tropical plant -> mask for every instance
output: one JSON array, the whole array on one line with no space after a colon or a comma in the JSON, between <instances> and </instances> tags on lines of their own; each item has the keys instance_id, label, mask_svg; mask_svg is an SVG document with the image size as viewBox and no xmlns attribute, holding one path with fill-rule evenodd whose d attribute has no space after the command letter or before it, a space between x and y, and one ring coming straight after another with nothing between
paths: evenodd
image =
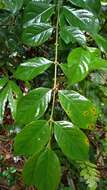
<instances>
[{"instance_id":1,"label":"tropical plant","mask_svg":"<svg viewBox=\"0 0 107 190\"><path fill-rule=\"evenodd\" d=\"M14 154L24 156L28 159L25 164L23 171L23 177L26 184L36 186L40 190L57 190L61 179L61 169L62 163L60 155L64 155L67 161L75 165L78 160L82 165L82 169L81 176L84 176L87 181L89 190L96 189L99 176L95 166L91 165L95 174L94 183L92 178L88 179L87 170L89 169L87 164L91 158L89 140L86 133L94 130L97 122L102 113L101 108L96 100L86 94L82 88L88 82L92 86L92 75L107 71L107 62L106 58L107 44L106 37L103 36L101 30L106 18L102 14L101 0L70 0L66 1L62 0L31 0L27 1L19 0L2 0L0 4L1 13L0 14L0 23L1 27L0 31L1 39L1 43L3 47L1 54L2 77L0 79L0 123L3 124L4 115L6 106L10 108L14 122L21 130L16 136L14 142ZM42 55L27 59L25 56L25 49L29 47L35 49L41 49L46 45L48 49L46 56ZM36 87L31 84L40 76L41 77L48 72L50 82L45 81L42 85ZM21 80L29 89L22 94L19 84ZM100 91L106 91L102 89L106 86L101 84ZM92 181L94 185L89 185ZM92 42L90 46L90 39ZM85 163L85 168L83 167ZM4 58L5 51L6 53Z\"/></svg>"}]
</instances>

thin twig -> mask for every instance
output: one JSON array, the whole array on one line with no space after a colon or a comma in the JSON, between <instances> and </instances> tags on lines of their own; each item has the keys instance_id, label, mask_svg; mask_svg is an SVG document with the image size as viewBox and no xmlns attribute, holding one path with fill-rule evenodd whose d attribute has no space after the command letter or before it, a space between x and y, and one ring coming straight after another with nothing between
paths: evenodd
<instances>
[{"instance_id":1,"label":"thin twig","mask_svg":"<svg viewBox=\"0 0 107 190\"><path fill-rule=\"evenodd\" d=\"M54 108L55 104L55 99L57 88L56 90L57 86L57 73L58 59L58 39L59 25L59 3L58 5L58 13L56 27L56 34L55 49L55 61L54 62L55 66L54 73L54 78L53 93L52 108L51 110L50 121L53 121Z\"/></svg>"},{"instance_id":2,"label":"thin twig","mask_svg":"<svg viewBox=\"0 0 107 190\"><path fill-rule=\"evenodd\" d=\"M56 33L55 48L55 55L54 66L55 64L54 71L54 79L53 90L53 94L52 105L51 112L50 116L49 123L51 130L51 135L50 140L47 146L50 147L51 147L51 138L53 134L53 127L52 126L53 122L53 118L54 112L55 102L57 90L57 73L58 59L58 37L59 33L58 35L59 31L59 0L58 0L57 9L57 14L56 29Z\"/></svg>"}]
</instances>

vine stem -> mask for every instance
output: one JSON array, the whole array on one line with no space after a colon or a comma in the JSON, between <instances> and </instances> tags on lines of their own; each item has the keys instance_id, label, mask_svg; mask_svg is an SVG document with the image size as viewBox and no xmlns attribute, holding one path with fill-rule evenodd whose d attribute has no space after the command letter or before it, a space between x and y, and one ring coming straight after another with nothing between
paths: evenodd
<instances>
[{"instance_id":1,"label":"vine stem","mask_svg":"<svg viewBox=\"0 0 107 190\"><path fill-rule=\"evenodd\" d=\"M59 26L59 3L58 6L58 10L56 11L58 11L57 15L56 30L56 34L55 49L55 55L54 66L55 64L54 73L54 80L53 91L53 95L52 106L50 118L50 125L52 125L53 119L54 109L55 105L55 101L57 89L57 74L58 60L58 40Z\"/></svg>"}]
</instances>

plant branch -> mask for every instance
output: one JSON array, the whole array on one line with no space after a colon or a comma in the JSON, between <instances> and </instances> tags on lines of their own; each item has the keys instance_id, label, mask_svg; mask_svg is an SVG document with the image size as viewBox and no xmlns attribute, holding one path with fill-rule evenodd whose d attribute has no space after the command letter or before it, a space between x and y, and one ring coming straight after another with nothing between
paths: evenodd
<instances>
[{"instance_id":1,"label":"plant branch","mask_svg":"<svg viewBox=\"0 0 107 190\"><path fill-rule=\"evenodd\" d=\"M56 30L56 34L55 49L55 55L54 66L55 64L54 73L54 80L53 91L53 95L52 106L50 118L51 124L53 120L54 109L55 105L55 100L57 89L57 73L58 59L58 40L59 26L59 2L58 4L57 15Z\"/></svg>"}]
</instances>

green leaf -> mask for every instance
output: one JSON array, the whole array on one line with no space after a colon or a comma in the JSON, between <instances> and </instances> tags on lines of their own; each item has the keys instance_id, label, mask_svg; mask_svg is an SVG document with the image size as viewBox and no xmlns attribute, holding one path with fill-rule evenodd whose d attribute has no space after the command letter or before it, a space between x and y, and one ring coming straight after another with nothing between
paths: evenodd
<instances>
[{"instance_id":1,"label":"green leaf","mask_svg":"<svg viewBox=\"0 0 107 190\"><path fill-rule=\"evenodd\" d=\"M68 59L67 69L67 73L64 74L67 74L68 80L70 84L74 84L84 79L88 74L89 69L88 66L88 62L90 61L90 57L89 52L82 48L75 48L74 51L73 49L69 55L67 61ZM62 70L64 66L65 65L61 65Z\"/></svg>"},{"instance_id":2,"label":"green leaf","mask_svg":"<svg viewBox=\"0 0 107 190\"><path fill-rule=\"evenodd\" d=\"M63 8L64 15L67 21L71 26L74 25L72 26L77 27L81 30L84 30L91 33L95 33L99 31L99 22L97 17L96 19L96 16L92 13L89 11L81 9L83 10L79 10L71 9L69 7L65 6Z\"/></svg>"},{"instance_id":3,"label":"green leaf","mask_svg":"<svg viewBox=\"0 0 107 190\"><path fill-rule=\"evenodd\" d=\"M89 51L90 55L90 60L88 64L89 70L89 71L98 70L103 70L107 69L107 60L101 58L101 53L99 49L97 48L90 47L90 49L88 46L87 50Z\"/></svg>"},{"instance_id":4,"label":"green leaf","mask_svg":"<svg viewBox=\"0 0 107 190\"><path fill-rule=\"evenodd\" d=\"M98 14L100 12L101 4L100 0L84 0L86 1L82 0L69 0L71 3L79 7L80 7L91 10L92 11Z\"/></svg>"},{"instance_id":5,"label":"green leaf","mask_svg":"<svg viewBox=\"0 0 107 190\"><path fill-rule=\"evenodd\" d=\"M47 121L43 120L37 120L39 121L34 121L30 123L25 127L24 128L16 137L15 139L14 148L15 151L14 151L16 155L22 155L29 156L35 153L37 153L41 151L48 142L50 138L50 134L51 132L48 124Z\"/></svg>"},{"instance_id":6,"label":"green leaf","mask_svg":"<svg viewBox=\"0 0 107 190\"><path fill-rule=\"evenodd\" d=\"M42 57L35 57L37 58L33 58L28 60L20 65L16 71L14 75L15 75L16 78L19 79L26 81L31 80L35 77L42 73L51 65L52 61L46 59Z\"/></svg>"},{"instance_id":7,"label":"green leaf","mask_svg":"<svg viewBox=\"0 0 107 190\"><path fill-rule=\"evenodd\" d=\"M99 49L98 48L88 47L86 48L88 49L84 49L80 47L78 48L73 49L69 55L67 61L69 62L66 64L60 64L60 66L66 76L68 80L69 84L74 84L84 79L89 73L89 71L91 72L95 70L103 70L107 69L107 60L102 59L101 57L101 53Z\"/></svg>"},{"instance_id":8,"label":"green leaf","mask_svg":"<svg viewBox=\"0 0 107 190\"><path fill-rule=\"evenodd\" d=\"M45 3L49 3L48 4L52 1L50 0L34 0L36 2L37 1L43 3L41 2ZM32 1L32 0L24 0L24 4L27 5L28 5L28 3Z\"/></svg>"},{"instance_id":9,"label":"green leaf","mask_svg":"<svg viewBox=\"0 0 107 190\"><path fill-rule=\"evenodd\" d=\"M85 0L70 0L68 1L75 5L80 7L85 8L85 3L86 5L87 0L83 1Z\"/></svg>"},{"instance_id":10,"label":"green leaf","mask_svg":"<svg viewBox=\"0 0 107 190\"><path fill-rule=\"evenodd\" d=\"M73 190L72 187L63 187L65 188L61 189L62 190Z\"/></svg>"},{"instance_id":11,"label":"green leaf","mask_svg":"<svg viewBox=\"0 0 107 190\"><path fill-rule=\"evenodd\" d=\"M5 107L7 100L8 94L8 90L7 85L2 91L0 94L0 124L2 124L4 115Z\"/></svg>"},{"instance_id":12,"label":"green leaf","mask_svg":"<svg viewBox=\"0 0 107 190\"><path fill-rule=\"evenodd\" d=\"M73 124L69 122L65 121L56 121L54 125L54 130L55 138L58 144L62 151L69 159L74 160L88 160L89 148L89 144L88 139L84 133L78 128L73 126Z\"/></svg>"},{"instance_id":13,"label":"green leaf","mask_svg":"<svg viewBox=\"0 0 107 190\"><path fill-rule=\"evenodd\" d=\"M96 58L93 62L93 64L90 68L90 70L107 70L107 60L102 59L98 59Z\"/></svg>"},{"instance_id":14,"label":"green leaf","mask_svg":"<svg viewBox=\"0 0 107 190\"><path fill-rule=\"evenodd\" d=\"M64 15L63 7L61 7L60 12L59 18L59 22L60 28L62 28L66 26L68 25L66 24L68 24Z\"/></svg>"},{"instance_id":15,"label":"green leaf","mask_svg":"<svg viewBox=\"0 0 107 190\"><path fill-rule=\"evenodd\" d=\"M6 9L13 13L14 14L21 9L22 5L23 5L23 0L18 1L20 0L4 0L5 8Z\"/></svg>"},{"instance_id":16,"label":"green leaf","mask_svg":"<svg viewBox=\"0 0 107 190\"><path fill-rule=\"evenodd\" d=\"M6 77L2 77L4 78L0 78L0 90L7 84L8 80Z\"/></svg>"},{"instance_id":17,"label":"green leaf","mask_svg":"<svg viewBox=\"0 0 107 190\"><path fill-rule=\"evenodd\" d=\"M86 39L84 33L82 31L75 27L70 26L66 26L66 27L61 28L60 35L64 42L67 44L71 42L73 42L71 43L77 42L81 45L86 45Z\"/></svg>"},{"instance_id":18,"label":"green leaf","mask_svg":"<svg viewBox=\"0 0 107 190\"><path fill-rule=\"evenodd\" d=\"M1 0L0 3L0 9L6 8L5 7L5 3Z\"/></svg>"},{"instance_id":19,"label":"green leaf","mask_svg":"<svg viewBox=\"0 0 107 190\"><path fill-rule=\"evenodd\" d=\"M56 190L58 186L60 180L61 172L59 160L57 156L54 151L50 150L47 149L38 156L34 156L28 160L28 161L25 165L23 173L25 183L28 185L32 185L32 184L36 186L39 190Z\"/></svg>"},{"instance_id":20,"label":"green leaf","mask_svg":"<svg viewBox=\"0 0 107 190\"><path fill-rule=\"evenodd\" d=\"M26 45L34 47L39 46L49 39L52 33L53 29L51 25L43 23L35 23L31 24L27 26L23 29L22 38L23 41Z\"/></svg>"},{"instance_id":21,"label":"green leaf","mask_svg":"<svg viewBox=\"0 0 107 190\"><path fill-rule=\"evenodd\" d=\"M104 96L106 96L107 98L107 87L105 86L101 86L103 85L99 86L100 90L103 92Z\"/></svg>"},{"instance_id":22,"label":"green leaf","mask_svg":"<svg viewBox=\"0 0 107 190\"><path fill-rule=\"evenodd\" d=\"M101 58L101 53L100 49L99 49L95 47L87 47L87 49L86 49L89 53L91 55L92 59L97 58ZM91 59L91 61L92 61L92 60Z\"/></svg>"},{"instance_id":23,"label":"green leaf","mask_svg":"<svg viewBox=\"0 0 107 190\"><path fill-rule=\"evenodd\" d=\"M92 36L96 42L101 51L106 52L107 52L107 39L103 38L101 35L97 34L92 34Z\"/></svg>"},{"instance_id":24,"label":"green leaf","mask_svg":"<svg viewBox=\"0 0 107 190\"><path fill-rule=\"evenodd\" d=\"M101 1L99 0L87 0L87 4L86 7L90 10L97 14L99 14L101 9Z\"/></svg>"},{"instance_id":25,"label":"green leaf","mask_svg":"<svg viewBox=\"0 0 107 190\"><path fill-rule=\"evenodd\" d=\"M47 88L43 88L41 87L36 89L35 89L31 91L25 96L24 96L19 100L17 108L17 113L16 118L17 122L21 123L22 124L26 124L32 121L32 120L40 118L44 114L48 107L48 105L51 99L51 90Z\"/></svg>"},{"instance_id":26,"label":"green leaf","mask_svg":"<svg viewBox=\"0 0 107 190\"><path fill-rule=\"evenodd\" d=\"M72 64L77 64L79 60L80 63L80 61L83 62L87 62L85 63L89 62L90 56L89 51L86 51L88 50L80 47L78 48L76 48L71 51L68 56L67 61L69 66L74 65Z\"/></svg>"},{"instance_id":27,"label":"green leaf","mask_svg":"<svg viewBox=\"0 0 107 190\"><path fill-rule=\"evenodd\" d=\"M4 114L5 108L7 100L8 100L8 104L11 110L11 112L14 119L16 115L16 108L18 99L22 96L22 93L20 89L16 84L16 83L10 80L9 79L9 82L7 78L3 78L4 80L3 79L4 84L7 84L5 88L3 88L0 94L0 120L1 124L4 116Z\"/></svg>"},{"instance_id":28,"label":"green leaf","mask_svg":"<svg viewBox=\"0 0 107 190\"><path fill-rule=\"evenodd\" d=\"M21 98L22 97L22 93L20 89L15 82L11 81L9 81L7 86L8 90L8 100L9 106L11 110L12 115L15 120L16 116L16 111L17 103L20 97Z\"/></svg>"},{"instance_id":29,"label":"green leaf","mask_svg":"<svg viewBox=\"0 0 107 190\"><path fill-rule=\"evenodd\" d=\"M70 79L69 75L68 64L61 64L59 65L65 75L69 81L68 82L70 83L69 77ZM70 70L71 70L71 69L70 68Z\"/></svg>"},{"instance_id":30,"label":"green leaf","mask_svg":"<svg viewBox=\"0 0 107 190\"><path fill-rule=\"evenodd\" d=\"M76 92L71 90L60 90L59 93L59 98L61 105L67 114L74 124L81 128L88 129L94 128L96 122L97 116L97 111L95 107L92 102L83 96Z\"/></svg>"},{"instance_id":31,"label":"green leaf","mask_svg":"<svg viewBox=\"0 0 107 190\"><path fill-rule=\"evenodd\" d=\"M23 21L25 24L26 26L26 22L29 23L29 22L31 23L48 22L50 18L54 12L54 6L46 2L40 1L32 1L28 3L24 10Z\"/></svg>"}]
</instances>

